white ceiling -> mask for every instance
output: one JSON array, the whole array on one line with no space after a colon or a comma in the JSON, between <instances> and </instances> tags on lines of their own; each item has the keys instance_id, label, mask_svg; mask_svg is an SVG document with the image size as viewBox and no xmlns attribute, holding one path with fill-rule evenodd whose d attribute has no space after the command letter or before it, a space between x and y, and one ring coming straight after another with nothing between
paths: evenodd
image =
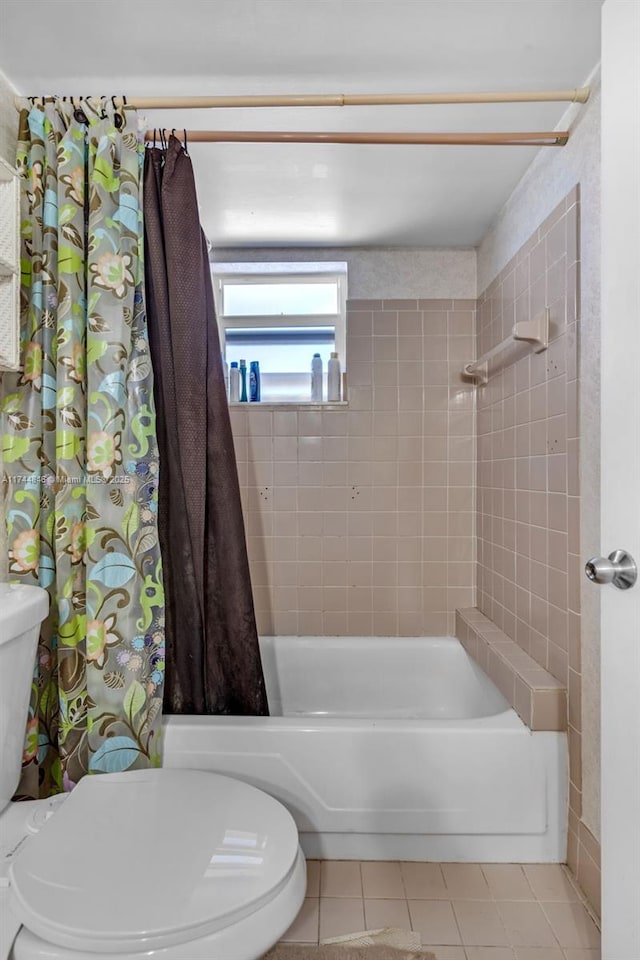
<instances>
[{"instance_id":1,"label":"white ceiling","mask_svg":"<svg viewBox=\"0 0 640 960\"><path fill-rule=\"evenodd\" d=\"M469 91L572 88L581 85L599 60L601 0L0 0L0 65L21 94L148 95ZM189 148L194 162L204 229L215 245L312 245L461 246L477 244L535 155L535 148L278 144L194 144ZM505 131L554 129L568 105L546 104L257 109L148 113L148 125L181 128L421 131Z\"/></svg>"}]
</instances>

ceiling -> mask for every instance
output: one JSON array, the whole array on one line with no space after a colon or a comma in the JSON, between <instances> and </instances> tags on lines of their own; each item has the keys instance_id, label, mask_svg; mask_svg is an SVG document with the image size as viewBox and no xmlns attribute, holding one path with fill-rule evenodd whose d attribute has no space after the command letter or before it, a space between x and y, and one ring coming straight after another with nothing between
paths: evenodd
<instances>
[{"instance_id":1,"label":"ceiling","mask_svg":"<svg viewBox=\"0 0 640 960\"><path fill-rule=\"evenodd\" d=\"M582 85L599 60L601 0L141 0L0 0L0 65L20 93L161 95L477 91L570 88ZM189 147L195 169L203 226L215 246L275 245L476 246L535 155L537 148L279 144L194 144ZM398 131L505 131L554 129L568 104L542 104L297 108L148 112L147 125L167 128Z\"/></svg>"}]
</instances>

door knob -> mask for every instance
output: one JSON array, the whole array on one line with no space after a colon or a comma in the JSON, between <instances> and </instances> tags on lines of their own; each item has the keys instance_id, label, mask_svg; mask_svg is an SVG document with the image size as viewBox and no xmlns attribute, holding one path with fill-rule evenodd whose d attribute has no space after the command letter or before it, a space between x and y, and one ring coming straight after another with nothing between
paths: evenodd
<instances>
[{"instance_id":1,"label":"door knob","mask_svg":"<svg viewBox=\"0 0 640 960\"><path fill-rule=\"evenodd\" d=\"M592 582L603 584L611 583L619 589L630 589L637 581L637 566L632 556L623 550L616 550L610 554L608 558L596 557L589 559L585 566L585 573Z\"/></svg>"}]
</instances>

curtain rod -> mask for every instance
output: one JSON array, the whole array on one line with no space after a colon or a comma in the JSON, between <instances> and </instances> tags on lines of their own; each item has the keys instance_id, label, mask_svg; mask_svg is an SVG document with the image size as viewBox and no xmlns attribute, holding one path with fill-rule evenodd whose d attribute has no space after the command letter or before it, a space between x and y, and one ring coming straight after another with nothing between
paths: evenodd
<instances>
[{"instance_id":1,"label":"curtain rod","mask_svg":"<svg viewBox=\"0 0 640 960\"><path fill-rule=\"evenodd\" d=\"M384 105L413 105L536 102L563 101L585 103L590 96L590 88L585 87L567 90L471 93L398 94L275 95L178 97L172 98L137 97L127 100L127 106L138 109L153 109L235 107L282 107Z\"/></svg>"},{"instance_id":2,"label":"curtain rod","mask_svg":"<svg viewBox=\"0 0 640 960\"><path fill-rule=\"evenodd\" d=\"M336 143L352 144L455 145L504 145L527 146L564 146L569 141L569 131L502 133L402 133L368 132L254 131L196 130L173 131L174 135L188 143L199 142ZM145 135L146 142L159 139L155 130L148 130Z\"/></svg>"},{"instance_id":3,"label":"curtain rod","mask_svg":"<svg viewBox=\"0 0 640 960\"><path fill-rule=\"evenodd\" d=\"M174 97L114 97L116 105L143 110L176 109L267 107L310 107L333 106L451 104L544 102L556 102L560 101L586 103L590 95L590 87L579 87L565 90L475 93L471 92L419 94L380 94L262 95ZM22 98L16 97L16 106L20 106ZM36 101L43 100L37 96Z\"/></svg>"}]
</instances>

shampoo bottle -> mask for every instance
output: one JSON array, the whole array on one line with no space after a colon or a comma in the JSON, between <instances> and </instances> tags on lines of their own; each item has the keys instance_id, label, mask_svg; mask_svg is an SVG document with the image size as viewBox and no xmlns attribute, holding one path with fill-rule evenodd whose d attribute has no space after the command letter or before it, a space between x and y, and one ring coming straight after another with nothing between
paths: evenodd
<instances>
[{"instance_id":1,"label":"shampoo bottle","mask_svg":"<svg viewBox=\"0 0 640 960\"><path fill-rule=\"evenodd\" d=\"M328 401L340 401L341 397L341 374L340 363L337 352L332 352L328 365L328 386L327 397Z\"/></svg>"},{"instance_id":2,"label":"shampoo bottle","mask_svg":"<svg viewBox=\"0 0 640 960\"><path fill-rule=\"evenodd\" d=\"M252 361L250 364L250 372L249 376L250 384L250 389L249 396L251 402L259 402L261 398L260 373L259 361Z\"/></svg>"},{"instance_id":3,"label":"shampoo bottle","mask_svg":"<svg viewBox=\"0 0 640 960\"><path fill-rule=\"evenodd\" d=\"M229 396L230 402L238 402L240 398L239 370L237 361L232 361L230 369Z\"/></svg>"},{"instance_id":4,"label":"shampoo bottle","mask_svg":"<svg viewBox=\"0 0 640 960\"><path fill-rule=\"evenodd\" d=\"M240 402L248 402L247 389L247 373L246 362L244 359L240 359L239 363L240 363L239 371L240 377Z\"/></svg>"},{"instance_id":5,"label":"shampoo bottle","mask_svg":"<svg viewBox=\"0 0 640 960\"><path fill-rule=\"evenodd\" d=\"M311 370L311 401L316 402L322 402L323 396L323 366L321 356L318 352L313 355Z\"/></svg>"}]
</instances>

